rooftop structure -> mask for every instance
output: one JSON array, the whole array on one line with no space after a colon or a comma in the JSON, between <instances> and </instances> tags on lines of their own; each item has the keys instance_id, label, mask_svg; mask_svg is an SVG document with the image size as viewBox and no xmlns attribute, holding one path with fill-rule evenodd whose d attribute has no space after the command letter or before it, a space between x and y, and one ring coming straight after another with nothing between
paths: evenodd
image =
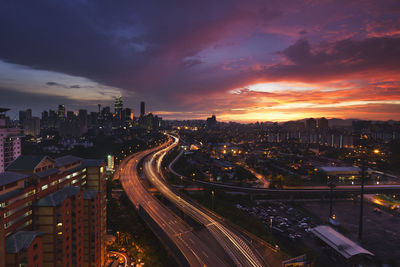
<instances>
[{"instance_id":1,"label":"rooftop structure","mask_svg":"<svg viewBox=\"0 0 400 267\"><path fill-rule=\"evenodd\" d=\"M321 225L311 229L311 232L317 237L336 251L341 255L347 260L351 258L356 256L363 255L374 256L374 254L367 250L363 248L348 238L338 232L329 226Z\"/></svg>"},{"instance_id":2,"label":"rooftop structure","mask_svg":"<svg viewBox=\"0 0 400 267\"><path fill-rule=\"evenodd\" d=\"M0 190L2 185L3 186L9 184L14 183L21 180L25 179L29 177L29 175L12 172L4 172L0 173Z\"/></svg>"},{"instance_id":3,"label":"rooftop structure","mask_svg":"<svg viewBox=\"0 0 400 267\"><path fill-rule=\"evenodd\" d=\"M29 248L31 244L34 240L37 237L42 235L42 232L36 231L19 231L14 234L10 235L6 240L6 252L9 253L17 253L24 249L25 249Z\"/></svg>"}]
</instances>

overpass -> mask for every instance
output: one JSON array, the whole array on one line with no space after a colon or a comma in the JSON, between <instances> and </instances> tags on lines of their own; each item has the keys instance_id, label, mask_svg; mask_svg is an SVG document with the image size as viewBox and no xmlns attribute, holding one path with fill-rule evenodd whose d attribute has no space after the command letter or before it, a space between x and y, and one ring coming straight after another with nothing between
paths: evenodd
<instances>
[{"instance_id":1,"label":"overpass","mask_svg":"<svg viewBox=\"0 0 400 267\"><path fill-rule=\"evenodd\" d=\"M286 196L292 196L296 197L305 195L310 196L322 196L330 193L330 188L327 186L312 186L290 187L286 187L282 189L259 188L238 186L221 183L211 182L190 178L187 177L176 172L173 168L176 162L182 155L184 151L181 151L173 161L169 164L168 168L170 172L184 180L207 187L216 188L227 191L248 193L252 195ZM369 194L374 194L381 193L388 194L400 192L400 184L395 184L387 185L383 184L381 185L364 185L364 193ZM345 195L355 195L360 193L361 187L358 185L343 185L341 186L336 186L334 190L337 193Z\"/></svg>"}]
</instances>

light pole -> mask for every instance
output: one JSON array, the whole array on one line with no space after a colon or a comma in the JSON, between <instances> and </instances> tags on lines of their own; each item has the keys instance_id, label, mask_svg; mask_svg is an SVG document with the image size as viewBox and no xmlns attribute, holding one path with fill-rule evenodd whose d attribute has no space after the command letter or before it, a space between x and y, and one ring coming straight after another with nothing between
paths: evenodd
<instances>
[{"instance_id":1,"label":"light pole","mask_svg":"<svg viewBox=\"0 0 400 267\"><path fill-rule=\"evenodd\" d=\"M330 207L329 218L333 218L333 190L335 186L335 184L332 178L331 178L329 182L330 192Z\"/></svg>"},{"instance_id":2,"label":"light pole","mask_svg":"<svg viewBox=\"0 0 400 267\"><path fill-rule=\"evenodd\" d=\"M358 237L359 241L362 241L363 223L363 211L364 193L364 189L365 171L365 156L363 156L361 160L361 185L360 204L360 211L359 226L359 230Z\"/></svg>"},{"instance_id":3,"label":"light pole","mask_svg":"<svg viewBox=\"0 0 400 267\"><path fill-rule=\"evenodd\" d=\"M212 210L214 210L214 194L215 194L214 190L211 191L212 201Z\"/></svg>"}]
</instances>

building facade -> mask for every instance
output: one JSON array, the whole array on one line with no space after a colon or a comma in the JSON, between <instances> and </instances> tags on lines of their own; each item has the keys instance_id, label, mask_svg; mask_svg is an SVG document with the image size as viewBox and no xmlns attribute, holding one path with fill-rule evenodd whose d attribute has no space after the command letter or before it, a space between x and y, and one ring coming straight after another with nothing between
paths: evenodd
<instances>
[{"instance_id":1,"label":"building facade","mask_svg":"<svg viewBox=\"0 0 400 267\"><path fill-rule=\"evenodd\" d=\"M20 129L16 128L12 128L7 126L5 115L1 114L4 112L9 110L0 108L0 173L5 171L5 168L14 160L21 155L21 137L22 135Z\"/></svg>"},{"instance_id":2,"label":"building facade","mask_svg":"<svg viewBox=\"0 0 400 267\"><path fill-rule=\"evenodd\" d=\"M102 266L105 260L106 206L105 168L106 163L101 160L86 160L72 156L66 156L55 159L45 156L20 156L11 164L7 167L6 172L0 173L0 267L10 266ZM13 243L16 238L25 241L17 248L11 249L9 244ZM29 262L36 263L32 265Z\"/></svg>"}]
</instances>

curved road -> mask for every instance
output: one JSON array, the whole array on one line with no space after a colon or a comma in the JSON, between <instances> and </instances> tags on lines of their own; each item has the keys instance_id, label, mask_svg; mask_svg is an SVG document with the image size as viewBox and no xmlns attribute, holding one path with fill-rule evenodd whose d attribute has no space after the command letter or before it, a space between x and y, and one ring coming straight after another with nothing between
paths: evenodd
<instances>
[{"instance_id":1,"label":"curved road","mask_svg":"<svg viewBox=\"0 0 400 267\"><path fill-rule=\"evenodd\" d=\"M137 170L139 161L148 155L170 144L171 140L165 144L158 147L141 152L128 157L124 161L116 174L120 179L122 185L131 202L135 205L137 209L141 206L168 237L177 247L185 257L190 266L227 266L227 264L220 259L198 236L193 233L192 228L163 205L147 191L141 182Z\"/></svg>"},{"instance_id":2,"label":"curved road","mask_svg":"<svg viewBox=\"0 0 400 267\"><path fill-rule=\"evenodd\" d=\"M173 191L170 188L162 178L161 167L161 163L163 158L167 152L178 144L179 139L173 136L170 137L174 138L174 143L152 154L144 160L144 173L149 180L157 189L160 193L186 214L190 216L206 227L212 235L223 248L237 266L267 266L257 252L253 250L245 239L237 234L219 221L202 208L189 202L182 198Z\"/></svg>"}]
</instances>

